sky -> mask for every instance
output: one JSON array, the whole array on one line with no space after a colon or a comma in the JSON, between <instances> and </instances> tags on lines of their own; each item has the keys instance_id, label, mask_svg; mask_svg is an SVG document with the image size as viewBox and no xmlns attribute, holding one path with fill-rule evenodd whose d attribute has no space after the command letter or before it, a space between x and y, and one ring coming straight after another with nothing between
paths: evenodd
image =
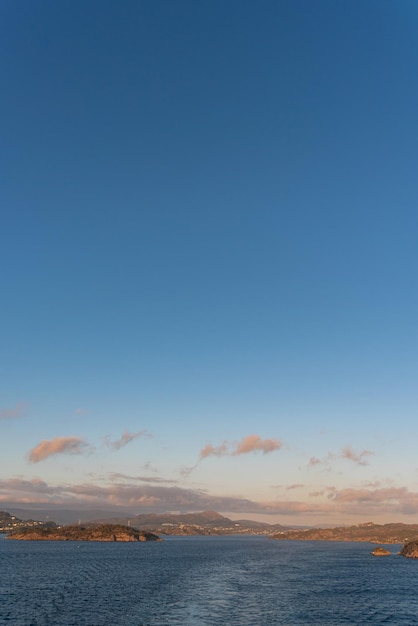
<instances>
[{"instance_id":1,"label":"sky","mask_svg":"<svg viewBox=\"0 0 418 626\"><path fill-rule=\"evenodd\" d=\"M146 0L2 0L0 7L1 128L0 183L0 507L23 505L120 509L134 513L214 510L229 516L286 524L352 524L366 521L418 523L418 324L418 182L418 81L418 3L414 0L260 0Z\"/></svg>"}]
</instances>

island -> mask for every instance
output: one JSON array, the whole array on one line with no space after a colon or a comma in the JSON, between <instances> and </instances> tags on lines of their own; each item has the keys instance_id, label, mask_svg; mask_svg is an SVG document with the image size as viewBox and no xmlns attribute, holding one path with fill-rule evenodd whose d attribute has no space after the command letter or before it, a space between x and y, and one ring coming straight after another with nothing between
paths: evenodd
<instances>
[{"instance_id":1,"label":"island","mask_svg":"<svg viewBox=\"0 0 418 626\"><path fill-rule=\"evenodd\" d=\"M112 524L101 524L103 525L87 526L74 525L55 528L27 528L14 530L8 533L7 539L18 540L33 540L37 541L41 540L56 541L86 541L109 542L134 542L161 541L160 537L152 532L140 530L127 526Z\"/></svg>"},{"instance_id":2,"label":"island","mask_svg":"<svg viewBox=\"0 0 418 626\"><path fill-rule=\"evenodd\" d=\"M381 546L377 547L370 553L374 556L388 556L392 554L391 551L390 551L385 548Z\"/></svg>"},{"instance_id":3,"label":"island","mask_svg":"<svg viewBox=\"0 0 418 626\"><path fill-rule=\"evenodd\" d=\"M414 540L404 544L400 552L399 551L399 555L409 558L413 558L414 559L418 558L418 540Z\"/></svg>"}]
</instances>

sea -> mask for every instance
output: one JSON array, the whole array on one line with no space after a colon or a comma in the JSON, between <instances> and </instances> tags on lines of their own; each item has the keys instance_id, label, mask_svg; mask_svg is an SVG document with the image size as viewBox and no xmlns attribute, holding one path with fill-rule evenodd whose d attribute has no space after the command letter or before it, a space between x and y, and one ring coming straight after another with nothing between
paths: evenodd
<instances>
[{"instance_id":1,"label":"sea","mask_svg":"<svg viewBox=\"0 0 418 626\"><path fill-rule=\"evenodd\" d=\"M0 539L0 623L21 626L271 626L315 625L322 626L382 624L398 626L418 624L418 561L398 556L399 545L390 546L391 556L374 558L370 552L375 546L367 543L302 541L277 541L264 537L223 536L219 537L170 537L159 543L122 543L19 541Z\"/></svg>"}]
</instances>

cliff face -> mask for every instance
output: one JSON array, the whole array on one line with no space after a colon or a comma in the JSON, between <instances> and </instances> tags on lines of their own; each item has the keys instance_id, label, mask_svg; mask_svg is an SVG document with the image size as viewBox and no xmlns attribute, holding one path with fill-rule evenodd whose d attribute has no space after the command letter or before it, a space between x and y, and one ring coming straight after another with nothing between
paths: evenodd
<instances>
[{"instance_id":1,"label":"cliff face","mask_svg":"<svg viewBox=\"0 0 418 626\"><path fill-rule=\"evenodd\" d=\"M41 540L64 541L73 541L132 542L161 541L158 536L150 532L137 530L127 526L106 524L92 527L74 526L70 526L52 529L47 528L16 530L8 534L7 539L24 540Z\"/></svg>"}]
</instances>

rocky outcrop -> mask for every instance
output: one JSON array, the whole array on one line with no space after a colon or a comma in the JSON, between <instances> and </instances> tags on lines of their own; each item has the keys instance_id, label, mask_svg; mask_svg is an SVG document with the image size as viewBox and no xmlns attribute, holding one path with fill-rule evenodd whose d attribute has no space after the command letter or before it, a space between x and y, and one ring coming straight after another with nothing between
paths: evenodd
<instances>
[{"instance_id":1,"label":"rocky outcrop","mask_svg":"<svg viewBox=\"0 0 418 626\"><path fill-rule=\"evenodd\" d=\"M400 555L409 558L418 558L418 540L414 540L404 544L400 552L399 553Z\"/></svg>"},{"instance_id":2,"label":"rocky outcrop","mask_svg":"<svg viewBox=\"0 0 418 626\"><path fill-rule=\"evenodd\" d=\"M374 556L388 556L392 554L389 550L380 546L378 547L377 547L370 553Z\"/></svg>"},{"instance_id":3,"label":"rocky outcrop","mask_svg":"<svg viewBox=\"0 0 418 626\"><path fill-rule=\"evenodd\" d=\"M153 533L146 531L139 531L131 527L126 526L105 524L92 527L78 526L70 526L52 529L53 528L31 528L13 531L7 535L7 539L24 540L76 541L125 542L162 541L159 537Z\"/></svg>"}]
</instances>

